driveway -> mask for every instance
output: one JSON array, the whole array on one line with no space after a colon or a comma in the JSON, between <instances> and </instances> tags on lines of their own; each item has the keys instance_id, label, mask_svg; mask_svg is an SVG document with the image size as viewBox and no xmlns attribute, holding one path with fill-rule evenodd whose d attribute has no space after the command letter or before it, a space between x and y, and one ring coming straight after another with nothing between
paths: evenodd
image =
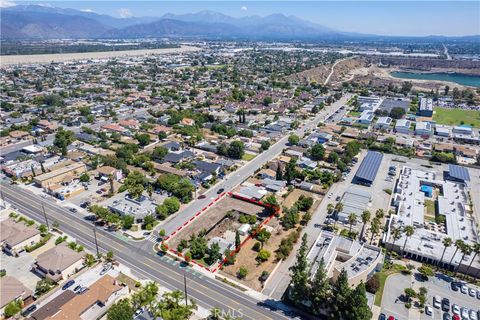
<instances>
[{"instance_id":1,"label":"driveway","mask_svg":"<svg viewBox=\"0 0 480 320\"><path fill-rule=\"evenodd\" d=\"M7 275L12 276L16 278L21 282L28 288L34 291L37 283L41 278L35 274L30 271L34 260L33 256L28 253L24 252L18 257L14 257L6 254L2 251L0 261L0 269L5 269Z\"/></svg>"},{"instance_id":2,"label":"driveway","mask_svg":"<svg viewBox=\"0 0 480 320\"><path fill-rule=\"evenodd\" d=\"M412 286L411 275L393 274L386 279L382 300L381 307L381 312L388 316L392 315L396 318L400 320L405 320L409 319L409 309L405 308L404 302L400 300L400 296L403 295L405 288L409 288Z\"/></svg>"}]
</instances>

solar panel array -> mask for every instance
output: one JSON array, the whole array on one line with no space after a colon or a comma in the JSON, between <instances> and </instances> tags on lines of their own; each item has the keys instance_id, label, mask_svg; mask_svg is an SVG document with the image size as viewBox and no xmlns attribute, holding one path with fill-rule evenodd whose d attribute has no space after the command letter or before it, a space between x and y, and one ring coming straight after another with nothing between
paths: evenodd
<instances>
[{"instance_id":1,"label":"solar panel array","mask_svg":"<svg viewBox=\"0 0 480 320\"><path fill-rule=\"evenodd\" d=\"M468 170L464 167L457 165L449 164L449 176L453 178L465 181L470 181L470 176Z\"/></svg>"},{"instance_id":2,"label":"solar panel array","mask_svg":"<svg viewBox=\"0 0 480 320\"><path fill-rule=\"evenodd\" d=\"M368 151L367 155L363 160L358 169L355 175L355 179L360 179L371 183L374 181L380 165L383 158L383 154L379 152L375 151Z\"/></svg>"}]
</instances>

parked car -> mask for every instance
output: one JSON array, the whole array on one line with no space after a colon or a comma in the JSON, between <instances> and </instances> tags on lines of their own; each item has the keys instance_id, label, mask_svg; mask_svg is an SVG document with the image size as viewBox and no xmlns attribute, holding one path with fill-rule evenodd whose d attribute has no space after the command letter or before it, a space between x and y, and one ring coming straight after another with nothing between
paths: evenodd
<instances>
[{"instance_id":1,"label":"parked car","mask_svg":"<svg viewBox=\"0 0 480 320\"><path fill-rule=\"evenodd\" d=\"M81 294L88 290L88 288L86 287L81 287L81 289L76 293Z\"/></svg>"},{"instance_id":2,"label":"parked car","mask_svg":"<svg viewBox=\"0 0 480 320\"><path fill-rule=\"evenodd\" d=\"M101 270L100 275L104 275L105 274L111 269L112 265L111 263L106 263L108 264L104 265L103 269Z\"/></svg>"},{"instance_id":3,"label":"parked car","mask_svg":"<svg viewBox=\"0 0 480 320\"><path fill-rule=\"evenodd\" d=\"M433 306L438 309L441 307L441 300L440 296L434 296L433 299Z\"/></svg>"},{"instance_id":4,"label":"parked car","mask_svg":"<svg viewBox=\"0 0 480 320\"><path fill-rule=\"evenodd\" d=\"M457 282L453 281L452 283L451 281L451 289L454 291L459 291L459 286L461 285Z\"/></svg>"},{"instance_id":5,"label":"parked car","mask_svg":"<svg viewBox=\"0 0 480 320\"><path fill-rule=\"evenodd\" d=\"M468 312L469 310L467 308L463 307L461 309L461 317L464 319L468 319L469 317L469 312Z\"/></svg>"},{"instance_id":6,"label":"parked car","mask_svg":"<svg viewBox=\"0 0 480 320\"><path fill-rule=\"evenodd\" d=\"M378 320L386 320L386 315L382 313L379 315L379 316Z\"/></svg>"},{"instance_id":7,"label":"parked car","mask_svg":"<svg viewBox=\"0 0 480 320\"><path fill-rule=\"evenodd\" d=\"M455 314L459 315L460 313L460 309L458 305L454 304L452 306L452 312Z\"/></svg>"},{"instance_id":8,"label":"parked car","mask_svg":"<svg viewBox=\"0 0 480 320\"><path fill-rule=\"evenodd\" d=\"M472 310L470 310L469 313L470 320L478 320L477 313L476 311Z\"/></svg>"},{"instance_id":9,"label":"parked car","mask_svg":"<svg viewBox=\"0 0 480 320\"><path fill-rule=\"evenodd\" d=\"M471 288L469 288L469 292L468 292L471 297L475 297L477 295L477 291L475 289Z\"/></svg>"},{"instance_id":10,"label":"parked car","mask_svg":"<svg viewBox=\"0 0 480 320\"><path fill-rule=\"evenodd\" d=\"M76 213L78 210L75 208L70 208L69 211L73 212L71 213Z\"/></svg>"},{"instance_id":11,"label":"parked car","mask_svg":"<svg viewBox=\"0 0 480 320\"><path fill-rule=\"evenodd\" d=\"M433 310L431 306L425 306L425 314L431 316L433 314Z\"/></svg>"},{"instance_id":12,"label":"parked car","mask_svg":"<svg viewBox=\"0 0 480 320\"><path fill-rule=\"evenodd\" d=\"M443 314L443 320L450 320L452 319L451 315L447 312L446 312L444 313Z\"/></svg>"},{"instance_id":13,"label":"parked car","mask_svg":"<svg viewBox=\"0 0 480 320\"><path fill-rule=\"evenodd\" d=\"M81 285L77 285L74 289L73 291L77 293L81 290L82 286Z\"/></svg>"},{"instance_id":14,"label":"parked car","mask_svg":"<svg viewBox=\"0 0 480 320\"><path fill-rule=\"evenodd\" d=\"M202 194L204 195L201 195L197 198L200 199L205 199L206 197L206 195Z\"/></svg>"},{"instance_id":15,"label":"parked car","mask_svg":"<svg viewBox=\"0 0 480 320\"><path fill-rule=\"evenodd\" d=\"M68 281L62 286L62 290L65 290L72 286L75 282L74 280L70 280Z\"/></svg>"},{"instance_id":16,"label":"parked car","mask_svg":"<svg viewBox=\"0 0 480 320\"><path fill-rule=\"evenodd\" d=\"M217 194L220 194L226 190L224 188L220 188L217 192Z\"/></svg>"},{"instance_id":17,"label":"parked car","mask_svg":"<svg viewBox=\"0 0 480 320\"><path fill-rule=\"evenodd\" d=\"M462 293L467 294L468 290L468 287L464 284L462 284L460 289Z\"/></svg>"},{"instance_id":18,"label":"parked car","mask_svg":"<svg viewBox=\"0 0 480 320\"><path fill-rule=\"evenodd\" d=\"M448 298L443 298L442 301L442 308L445 312L446 311L450 310L450 302Z\"/></svg>"},{"instance_id":19,"label":"parked car","mask_svg":"<svg viewBox=\"0 0 480 320\"><path fill-rule=\"evenodd\" d=\"M21 314L23 317L26 317L31 313L37 309L37 305L35 304L28 307L28 308L24 310Z\"/></svg>"}]
</instances>

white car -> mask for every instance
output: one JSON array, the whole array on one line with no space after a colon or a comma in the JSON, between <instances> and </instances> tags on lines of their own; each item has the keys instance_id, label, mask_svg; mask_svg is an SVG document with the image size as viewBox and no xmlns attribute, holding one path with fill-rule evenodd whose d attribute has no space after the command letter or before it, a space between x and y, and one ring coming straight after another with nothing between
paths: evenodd
<instances>
[{"instance_id":1,"label":"white car","mask_svg":"<svg viewBox=\"0 0 480 320\"><path fill-rule=\"evenodd\" d=\"M477 292L476 291L475 289L471 288L469 288L469 292L468 292L470 296L475 297Z\"/></svg>"},{"instance_id":2,"label":"white car","mask_svg":"<svg viewBox=\"0 0 480 320\"><path fill-rule=\"evenodd\" d=\"M462 319L469 319L469 312L468 312L469 310L467 308L463 307L461 309L461 315Z\"/></svg>"},{"instance_id":3,"label":"white car","mask_svg":"<svg viewBox=\"0 0 480 320\"><path fill-rule=\"evenodd\" d=\"M433 310L432 307L427 305L425 308L425 314L431 316L433 314Z\"/></svg>"},{"instance_id":4,"label":"white car","mask_svg":"<svg viewBox=\"0 0 480 320\"><path fill-rule=\"evenodd\" d=\"M328 198L331 198L333 195L333 193L329 193Z\"/></svg>"},{"instance_id":5,"label":"white car","mask_svg":"<svg viewBox=\"0 0 480 320\"><path fill-rule=\"evenodd\" d=\"M477 317L477 312L474 310L470 310L469 314L470 316L470 320L475 320L479 319Z\"/></svg>"},{"instance_id":6,"label":"white car","mask_svg":"<svg viewBox=\"0 0 480 320\"><path fill-rule=\"evenodd\" d=\"M438 309L440 309L441 305L441 300L440 296L434 296L433 299L433 306Z\"/></svg>"},{"instance_id":7,"label":"white car","mask_svg":"<svg viewBox=\"0 0 480 320\"><path fill-rule=\"evenodd\" d=\"M462 284L461 287L461 292L465 294L467 294L468 290L468 287L464 284Z\"/></svg>"},{"instance_id":8,"label":"white car","mask_svg":"<svg viewBox=\"0 0 480 320\"><path fill-rule=\"evenodd\" d=\"M454 304L452 306L452 312L457 315L460 315L460 309L458 305Z\"/></svg>"}]
</instances>

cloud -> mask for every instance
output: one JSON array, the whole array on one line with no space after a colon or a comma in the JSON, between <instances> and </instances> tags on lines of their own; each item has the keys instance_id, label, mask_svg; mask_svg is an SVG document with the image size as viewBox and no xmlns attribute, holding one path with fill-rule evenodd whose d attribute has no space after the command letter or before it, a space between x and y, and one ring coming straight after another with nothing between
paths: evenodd
<instances>
[{"instance_id":1,"label":"cloud","mask_svg":"<svg viewBox=\"0 0 480 320\"><path fill-rule=\"evenodd\" d=\"M246 11L249 9L245 6L242 6L241 9L241 11Z\"/></svg>"},{"instance_id":2,"label":"cloud","mask_svg":"<svg viewBox=\"0 0 480 320\"><path fill-rule=\"evenodd\" d=\"M79 11L91 13L95 11L89 8L85 8L87 9L82 9Z\"/></svg>"},{"instance_id":3,"label":"cloud","mask_svg":"<svg viewBox=\"0 0 480 320\"><path fill-rule=\"evenodd\" d=\"M0 0L0 8L5 8L15 6L16 4L15 2L7 0Z\"/></svg>"},{"instance_id":4,"label":"cloud","mask_svg":"<svg viewBox=\"0 0 480 320\"><path fill-rule=\"evenodd\" d=\"M128 18L133 16L133 15L130 9L124 8L120 8L118 11L120 17L123 18Z\"/></svg>"}]
</instances>

